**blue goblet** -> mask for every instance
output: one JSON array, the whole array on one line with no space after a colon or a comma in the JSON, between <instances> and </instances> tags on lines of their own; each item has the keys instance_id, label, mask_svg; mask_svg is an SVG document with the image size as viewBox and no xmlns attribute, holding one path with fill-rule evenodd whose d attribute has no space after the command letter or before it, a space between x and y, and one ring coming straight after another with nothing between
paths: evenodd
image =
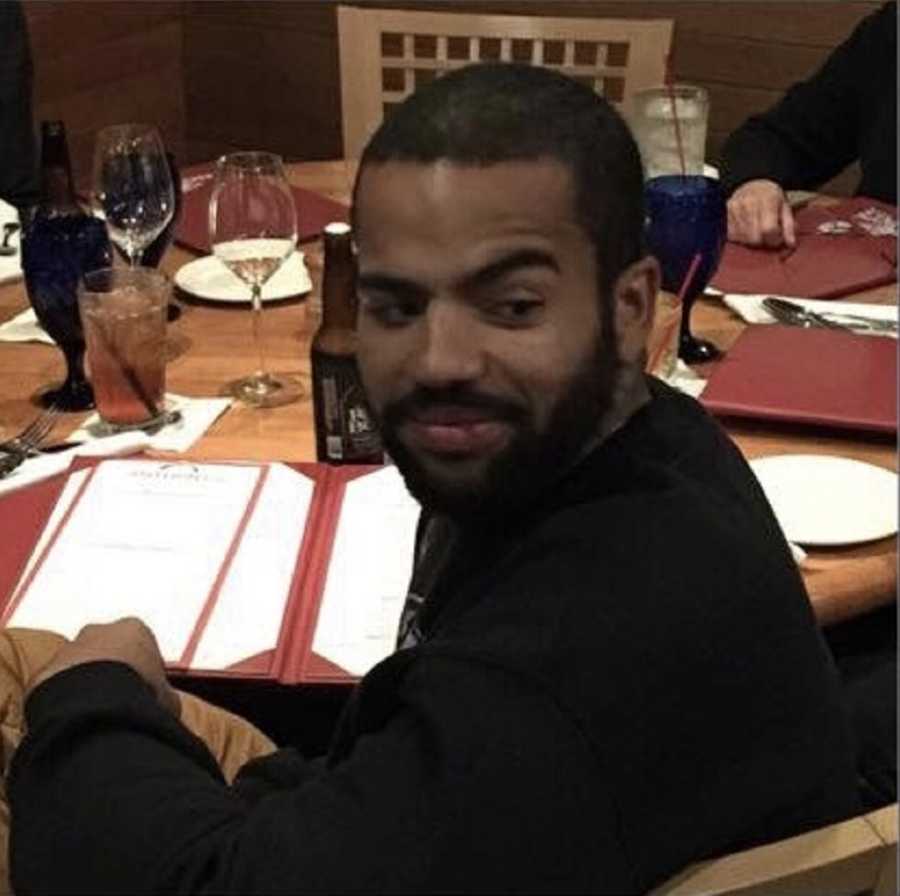
<instances>
[{"instance_id":1,"label":"blue goblet","mask_svg":"<svg viewBox=\"0 0 900 896\"><path fill-rule=\"evenodd\" d=\"M694 257L699 253L700 261L684 290L678 355L687 362L707 361L719 356L720 352L711 342L694 338L690 328L690 314L694 301L704 290L718 267L726 237L726 208L724 195L717 180L703 176L674 174L652 178L645 184L646 238L649 250L660 263L663 289L676 293L681 289Z\"/></svg>"}]
</instances>

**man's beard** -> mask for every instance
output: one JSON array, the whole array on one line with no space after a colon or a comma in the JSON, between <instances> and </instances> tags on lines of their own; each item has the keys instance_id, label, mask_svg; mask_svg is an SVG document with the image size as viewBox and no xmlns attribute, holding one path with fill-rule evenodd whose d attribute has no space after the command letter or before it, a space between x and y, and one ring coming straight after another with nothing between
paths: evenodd
<instances>
[{"instance_id":1,"label":"man's beard","mask_svg":"<svg viewBox=\"0 0 900 896\"><path fill-rule=\"evenodd\" d=\"M419 387L405 397L387 405L382 413L381 428L386 448L402 475L411 494L427 509L447 515L463 525L490 525L531 506L589 451L600 432L601 423L612 408L620 365L614 339L603 335L611 333L611 328L603 327L593 350L573 374L565 391L553 409L543 431L538 431L526 406L464 388L434 389ZM509 445L486 463L481 473L461 482L432 473L398 437L398 429L414 412L441 405L483 409L512 426L516 432ZM454 463L453 458L443 460L448 467Z\"/></svg>"}]
</instances>

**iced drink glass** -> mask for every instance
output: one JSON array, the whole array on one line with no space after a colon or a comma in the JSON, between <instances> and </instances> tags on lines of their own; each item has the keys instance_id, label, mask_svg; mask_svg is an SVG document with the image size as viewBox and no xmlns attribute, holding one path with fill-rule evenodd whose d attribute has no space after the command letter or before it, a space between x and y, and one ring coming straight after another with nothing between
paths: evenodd
<instances>
[{"instance_id":1,"label":"iced drink glass","mask_svg":"<svg viewBox=\"0 0 900 896\"><path fill-rule=\"evenodd\" d=\"M700 176L703 172L709 105L707 90L698 86L677 84L670 87L660 86L637 91L632 98L631 126L638 144L647 180L662 175L681 173ZM678 135L680 135L684 160L684 171L678 148ZM677 135L672 110L678 115Z\"/></svg>"},{"instance_id":2,"label":"iced drink glass","mask_svg":"<svg viewBox=\"0 0 900 896\"><path fill-rule=\"evenodd\" d=\"M149 426L164 417L166 315L171 289L169 278L157 271L149 268L104 268L86 275L79 289L79 309L85 337L87 364L99 415L111 432Z\"/></svg>"}]
</instances>

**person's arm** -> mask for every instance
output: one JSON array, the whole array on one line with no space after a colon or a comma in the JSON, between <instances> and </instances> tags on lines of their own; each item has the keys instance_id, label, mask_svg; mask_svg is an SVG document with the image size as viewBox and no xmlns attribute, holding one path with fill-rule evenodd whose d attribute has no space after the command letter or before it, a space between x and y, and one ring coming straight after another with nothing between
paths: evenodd
<instances>
[{"instance_id":1,"label":"person's arm","mask_svg":"<svg viewBox=\"0 0 900 896\"><path fill-rule=\"evenodd\" d=\"M873 78L885 77L885 73L873 70L892 22L889 10L885 9L865 19L845 42L834 51L820 70L807 81L794 85L776 105L766 112L752 117L729 137L723 148L721 171L722 186L729 197L729 239L754 245L793 245L793 218L783 191L789 189L810 189L820 186L858 157L861 117L867 109L862 96Z\"/></svg>"},{"instance_id":2,"label":"person's arm","mask_svg":"<svg viewBox=\"0 0 900 896\"><path fill-rule=\"evenodd\" d=\"M301 785L279 790L248 807L222 780L205 750L158 702L136 672L118 663L87 663L45 680L27 702L28 736L14 758L9 787L12 815L11 879L17 893L84 892L330 892L521 889L555 891L588 889L588 852L607 869L609 892L634 890L609 797L598 790L596 763L577 730L549 699L504 672L453 659L430 659L406 670L402 687L388 685L356 724L360 732L347 755Z\"/></svg>"}]
</instances>

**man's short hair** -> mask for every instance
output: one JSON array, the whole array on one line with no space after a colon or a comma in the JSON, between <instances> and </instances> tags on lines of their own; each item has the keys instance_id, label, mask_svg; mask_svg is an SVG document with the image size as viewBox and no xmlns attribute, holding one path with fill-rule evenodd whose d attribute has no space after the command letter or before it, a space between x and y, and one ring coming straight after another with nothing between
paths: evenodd
<instances>
[{"instance_id":1,"label":"man's short hair","mask_svg":"<svg viewBox=\"0 0 900 896\"><path fill-rule=\"evenodd\" d=\"M366 165L396 161L431 163L444 160L463 165L486 166L507 161L555 158L568 167L573 181L577 217L596 248L600 297L609 297L614 280L625 267L643 256L643 175L638 149L628 128L614 107L587 87L553 70L515 63L487 63L458 68L418 90L389 115L374 134L361 156L360 173Z\"/></svg>"}]
</instances>

